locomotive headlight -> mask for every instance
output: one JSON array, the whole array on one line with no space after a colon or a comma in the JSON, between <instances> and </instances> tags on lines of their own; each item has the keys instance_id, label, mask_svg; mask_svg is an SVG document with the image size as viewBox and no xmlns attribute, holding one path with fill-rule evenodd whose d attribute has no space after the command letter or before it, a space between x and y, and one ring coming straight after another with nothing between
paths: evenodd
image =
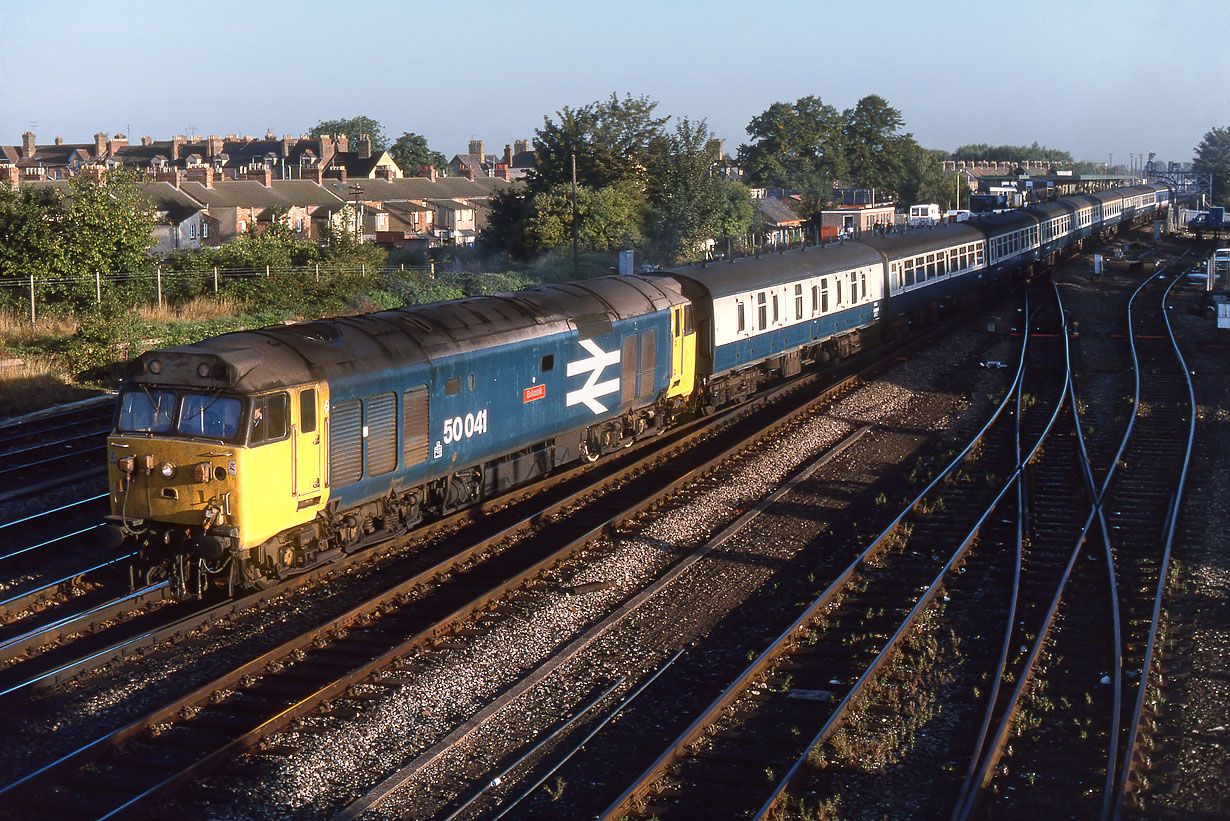
<instances>
[{"instance_id":1,"label":"locomotive headlight","mask_svg":"<svg viewBox=\"0 0 1230 821\"><path fill-rule=\"evenodd\" d=\"M158 471L161 475L168 480L174 477L176 470L176 466L172 463L168 462L164 462L159 465Z\"/></svg>"},{"instance_id":2,"label":"locomotive headlight","mask_svg":"<svg viewBox=\"0 0 1230 821\"><path fill-rule=\"evenodd\" d=\"M209 378L212 374L212 369L209 364L203 362L198 365L198 376L204 379Z\"/></svg>"}]
</instances>

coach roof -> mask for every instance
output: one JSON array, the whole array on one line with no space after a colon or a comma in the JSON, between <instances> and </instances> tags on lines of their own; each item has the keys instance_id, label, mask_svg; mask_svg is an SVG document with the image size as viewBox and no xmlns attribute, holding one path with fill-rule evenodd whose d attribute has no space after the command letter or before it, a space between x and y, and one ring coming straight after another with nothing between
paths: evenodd
<instances>
[{"instance_id":1,"label":"coach roof","mask_svg":"<svg viewBox=\"0 0 1230 821\"><path fill-rule=\"evenodd\" d=\"M766 253L756 257L747 257L684 267L661 272L668 276L686 277L702 285L713 298L717 298L800 281L805 279L882 263L882 259L878 253L861 242L851 241L788 251Z\"/></svg>"}]
</instances>

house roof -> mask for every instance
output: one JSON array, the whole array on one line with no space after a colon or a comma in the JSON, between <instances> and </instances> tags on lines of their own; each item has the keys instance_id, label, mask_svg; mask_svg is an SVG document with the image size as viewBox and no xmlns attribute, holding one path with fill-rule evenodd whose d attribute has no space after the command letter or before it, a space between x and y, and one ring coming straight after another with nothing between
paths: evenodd
<instances>
[{"instance_id":1,"label":"house roof","mask_svg":"<svg viewBox=\"0 0 1230 821\"><path fill-rule=\"evenodd\" d=\"M142 197L151 203L160 214L165 214L169 222L176 224L184 221L203 209L203 204L172 184L165 182L155 182L151 183L138 183L137 187Z\"/></svg>"},{"instance_id":2,"label":"house roof","mask_svg":"<svg viewBox=\"0 0 1230 821\"><path fill-rule=\"evenodd\" d=\"M804 220L783 201L775 198L754 199L754 204L767 223L778 226L802 224Z\"/></svg>"},{"instance_id":3,"label":"house roof","mask_svg":"<svg viewBox=\"0 0 1230 821\"><path fill-rule=\"evenodd\" d=\"M295 205L334 208L340 208L344 203L343 199L325 187L311 180L272 180L272 188L287 200Z\"/></svg>"},{"instance_id":4,"label":"house roof","mask_svg":"<svg viewBox=\"0 0 1230 821\"><path fill-rule=\"evenodd\" d=\"M209 188L197 182L186 181L182 183L183 190L195 199L210 207L265 208L287 207L296 204L285 197L272 187L267 188L259 182L251 180L223 180L214 183L213 187Z\"/></svg>"}]
</instances>

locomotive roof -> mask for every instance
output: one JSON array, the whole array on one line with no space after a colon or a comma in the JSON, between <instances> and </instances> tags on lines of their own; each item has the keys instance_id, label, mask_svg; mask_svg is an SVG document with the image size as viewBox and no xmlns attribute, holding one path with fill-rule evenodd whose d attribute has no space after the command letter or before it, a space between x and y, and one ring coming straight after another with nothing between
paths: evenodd
<instances>
[{"instance_id":1,"label":"locomotive roof","mask_svg":"<svg viewBox=\"0 0 1230 821\"><path fill-rule=\"evenodd\" d=\"M133 364L129 381L255 392L427 362L452 355L577 329L585 336L609 331L613 321L653 312L684 301L671 280L636 276L601 278L578 283L542 286L512 293L476 297L372 313L230 333L188 345L142 353Z\"/></svg>"},{"instance_id":2,"label":"locomotive roof","mask_svg":"<svg viewBox=\"0 0 1230 821\"><path fill-rule=\"evenodd\" d=\"M667 275L685 277L699 283L712 297L716 298L800 280L815 276L853 269L882 262L880 255L858 240L786 251L682 267L662 272Z\"/></svg>"}]
</instances>

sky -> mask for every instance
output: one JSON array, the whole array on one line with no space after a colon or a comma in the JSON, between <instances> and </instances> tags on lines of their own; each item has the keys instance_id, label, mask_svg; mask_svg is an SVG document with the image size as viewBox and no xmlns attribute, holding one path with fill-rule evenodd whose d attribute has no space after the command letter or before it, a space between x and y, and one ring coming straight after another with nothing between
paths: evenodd
<instances>
[{"instance_id":1,"label":"sky","mask_svg":"<svg viewBox=\"0 0 1230 821\"><path fill-rule=\"evenodd\" d=\"M380 123L389 142L404 132L419 133L445 157L467 152L470 139L484 139L487 153L501 153L505 144L528 138L559 110L626 94L658 101L657 114L705 121L730 154L747 141L746 124L773 104L813 95L842 111L874 93L899 110L920 145L949 151L969 143L1045 146L1069 151L1077 160L1127 162L1130 156L1156 152L1158 160L1190 161L1205 132L1230 123L1230 4L1221 0L985 0L981 2L645 0L525 0L442 2L375 0L354 4L309 0L272 4L219 0L194 6L131 0L119 5L70 0L50 4L0 0L0 144L20 145L24 131L34 131L37 142L91 143L96 132L125 133L134 144L143 136L304 134L320 121L365 115Z\"/></svg>"}]
</instances>

